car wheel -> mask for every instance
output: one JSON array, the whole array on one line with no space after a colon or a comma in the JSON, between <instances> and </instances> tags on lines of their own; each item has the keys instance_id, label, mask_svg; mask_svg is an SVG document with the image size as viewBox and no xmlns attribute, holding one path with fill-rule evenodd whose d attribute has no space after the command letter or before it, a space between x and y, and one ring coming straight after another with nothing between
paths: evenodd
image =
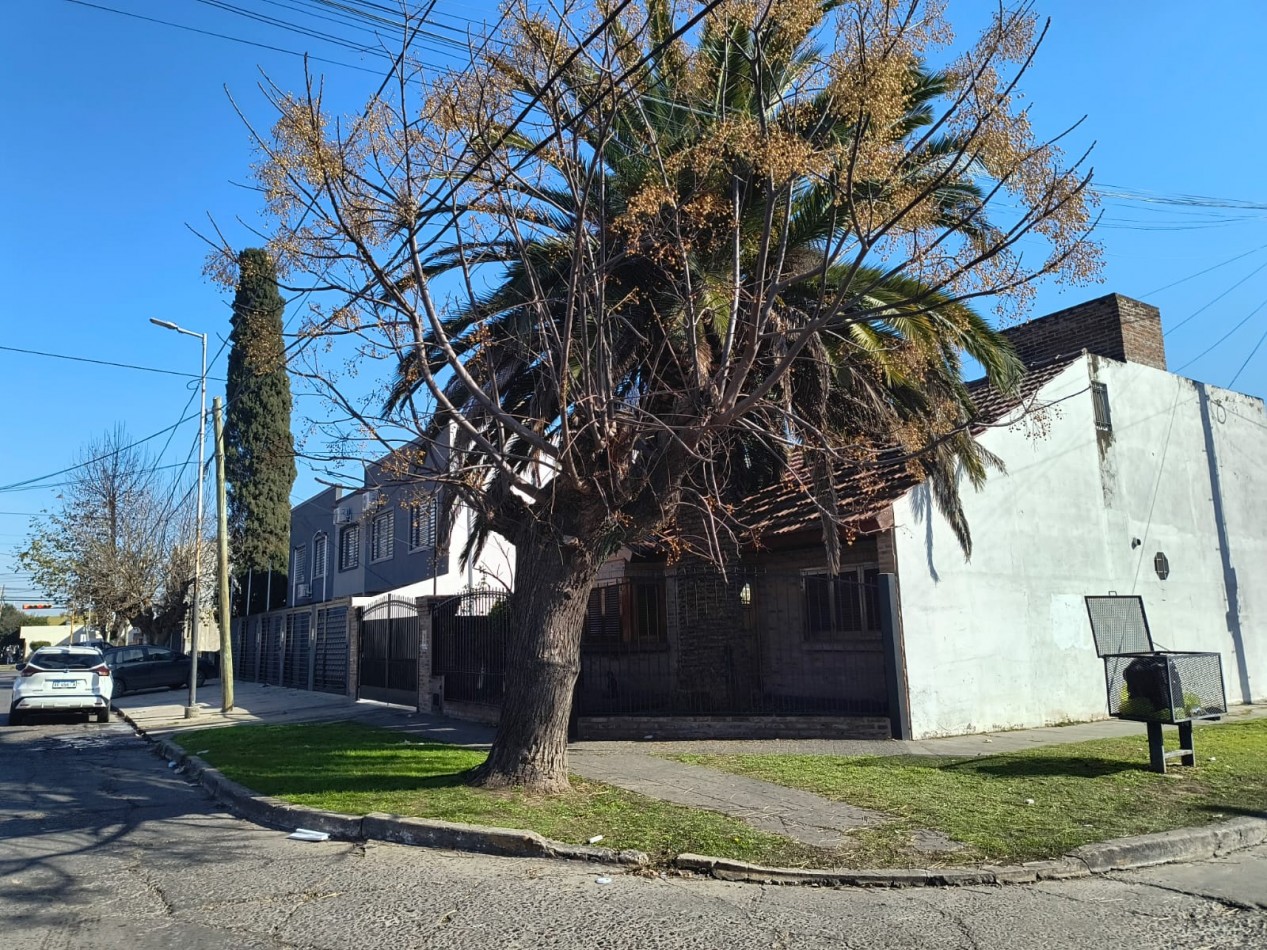
<instances>
[{"instance_id":1,"label":"car wheel","mask_svg":"<svg viewBox=\"0 0 1267 950\"><path fill-rule=\"evenodd\" d=\"M117 697L123 695L127 690L126 680L117 676L114 681L114 685L113 696Z\"/></svg>"},{"instance_id":2,"label":"car wheel","mask_svg":"<svg viewBox=\"0 0 1267 950\"><path fill-rule=\"evenodd\" d=\"M23 717L21 712L15 709L11 709L9 715L9 724L13 726L23 725Z\"/></svg>"},{"instance_id":3,"label":"car wheel","mask_svg":"<svg viewBox=\"0 0 1267 950\"><path fill-rule=\"evenodd\" d=\"M204 686L207 680L207 676L205 672L199 671L196 678L196 685L200 688Z\"/></svg>"},{"instance_id":4,"label":"car wheel","mask_svg":"<svg viewBox=\"0 0 1267 950\"><path fill-rule=\"evenodd\" d=\"M109 711L108 707L103 709L97 710L95 714L96 722L101 723L105 723L109 722Z\"/></svg>"}]
</instances>

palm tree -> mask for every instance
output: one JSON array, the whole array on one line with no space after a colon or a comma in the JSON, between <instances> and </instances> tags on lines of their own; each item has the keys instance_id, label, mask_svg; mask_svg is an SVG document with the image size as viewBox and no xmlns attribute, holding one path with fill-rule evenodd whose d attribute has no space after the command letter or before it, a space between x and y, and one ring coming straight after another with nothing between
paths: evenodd
<instances>
[{"instance_id":1,"label":"palm tree","mask_svg":"<svg viewBox=\"0 0 1267 950\"><path fill-rule=\"evenodd\" d=\"M694 198L736 193L741 213L725 235L743 243L738 282L730 243L703 240L712 222L677 220L678 236L692 238L690 252L666 258L659 247L641 248L622 227L633 201L661 178L660 156L690 154L717 137L719 128L764 118L811 143L847 143L855 136L856 122L829 114L829 92L819 92L807 106L778 109L820 57L810 38L839 0L822 2L817 20L802 22L794 32L774 18L758 29L739 21L709 21L693 54L674 41L667 0L648 4L649 59L630 98L604 123L583 124L580 137L601 159L602 175L582 191L503 183L516 197L517 224L533 237L489 243L473 254L470 244L444 247L427 261L428 277L477 262L504 266L505 276L493 289L444 321L444 334L481 384L500 379L500 407L522 418L548 417L547 430L574 411L543 376L542 342L559 339L564 310L573 300L577 231L586 232L611 263L603 269L604 296L588 319L569 323L576 372L584 370L585 346L600 340L613 377L612 398L655 418L691 386L686 367L723 367L735 284L745 285L765 213L775 205L787 229L782 271L803 274L780 292L779 314L816 327L806 346L764 401L788 419L726 433L733 485L748 491L779 477L790 459L824 438L835 447L862 434L875 445L903 442L939 489L937 494L967 553L971 542L955 488L958 469L978 484L990 460L966 430L975 410L962 378L961 353L976 359L995 386L1010 388L1021 369L1008 343L967 306L937 288L894 272L824 258L848 226L842 222L839 174L781 183L775 194L741 159L722 162L704 172L681 162L671 178L679 208ZM974 237L988 230L972 162L947 169L967 147L953 136L929 137L903 153L905 182L936 180L929 194L939 224ZM911 139L934 122L933 104L950 86L945 75L913 69L895 138ZM419 361L444 362L435 338L403 357L387 406L396 410L420 383ZM467 382L454 380L448 396L470 420L494 421L472 400ZM577 66L563 77L578 101L602 84L595 72ZM497 63L528 94L541 92L532 76L504 57ZM884 189L876 182L853 180L848 186L860 196ZM956 412L955 424L920 425L950 408ZM578 170L552 156L560 180L576 177ZM773 346L758 357L770 365L776 360ZM448 421L442 412L433 419L436 430ZM896 431L918 429L899 440Z\"/></svg>"},{"instance_id":2,"label":"palm tree","mask_svg":"<svg viewBox=\"0 0 1267 950\"><path fill-rule=\"evenodd\" d=\"M599 566L620 544L656 533L671 534L678 511L689 504L721 520L737 499L802 464L817 501L830 512L833 468L902 454L927 479L967 552L971 542L958 497L960 472L978 484L992 460L968 432L975 408L962 379L962 354L972 356L999 387L1012 386L1020 367L1008 344L944 284L868 260L884 242L860 223L862 213L917 203L920 226L979 243L991 236L971 141L939 131L934 105L952 86L948 78L907 61L898 110L839 109L816 42L839 0L824 0L812 16L784 16L773 6L754 21L718 13L689 41L674 24L669 0L649 0L645 23L612 32L624 76L576 58L548 84L533 57L505 54L493 66L556 123L566 115L574 147L557 146L509 127L485 126L478 137L502 154L496 194L468 205L501 216L498 238L437 248L406 281L497 267L501 278L425 333L400 362L387 410L402 410L423 379L461 363L442 391L449 405L431 418L433 434L460 417L454 449L468 471L481 472L471 498L482 518L474 542L496 529L518 547L519 634L512 646L503 719L484 779L558 787L569 695L576 672L581 614ZM513 489L516 476L531 480L544 464L529 435L554 445L549 478L530 505ZM869 174L858 159L879 140L901 159ZM834 564L838 534L829 529L826 549ZM528 163L535 175L503 174Z\"/></svg>"}]
</instances>

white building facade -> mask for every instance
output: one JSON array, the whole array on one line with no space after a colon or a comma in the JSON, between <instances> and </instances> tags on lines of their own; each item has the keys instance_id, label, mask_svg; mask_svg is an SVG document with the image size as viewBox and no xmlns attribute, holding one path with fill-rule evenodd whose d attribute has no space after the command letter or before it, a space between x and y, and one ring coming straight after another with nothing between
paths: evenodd
<instances>
[{"instance_id":1,"label":"white building facade","mask_svg":"<svg viewBox=\"0 0 1267 950\"><path fill-rule=\"evenodd\" d=\"M1166 372L1155 309L1112 295L1087 307L1111 302L1114 315L1068 311L1044 319L1076 325L1097 351L1068 356L1070 333L1028 334L1059 338L1018 347L1032 364L1048 357L1070 360L1031 401L980 435L982 444L1006 463L1007 473L992 472L982 492L964 489L963 501L974 542L971 560L965 560L950 529L920 485L893 503L893 533L912 733L919 738L1103 718L1107 713L1102 666L1095 653L1083 596L1110 593L1142 595L1154 640L1166 649L1220 652L1229 703L1267 700L1267 414L1261 400ZM1116 319L1127 346L1100 345L1097 326ZM1132 349L1131 334L1144 338Z\"/></svg>"}]
</instances>

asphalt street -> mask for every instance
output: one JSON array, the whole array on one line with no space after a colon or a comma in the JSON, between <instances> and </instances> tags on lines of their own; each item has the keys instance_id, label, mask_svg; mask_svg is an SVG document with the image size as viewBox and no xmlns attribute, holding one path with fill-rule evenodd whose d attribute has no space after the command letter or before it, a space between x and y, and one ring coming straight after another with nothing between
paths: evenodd
<instances>
[{"instance_id":1,"label":"asphalt street","mask_svg":"<svg viewBox=\"0 0 1267 950\"><path fill-rule=\"evenodd\" d=\"M1083 880L1011 887L887 890L755 886L696 878L644 876L579 863L497 858L388 845L298 841L233 817L153 754L148 744L117 720L101 726L64 718L25 727L0 726L0 948L128 948L315 948L503 947L614 948L1007 948L1259 948L1267 946L1267 847L1200 864L1176 865ZM8 708L7 683L0 683L0 711Z\"/></svg>"}]
</instances>

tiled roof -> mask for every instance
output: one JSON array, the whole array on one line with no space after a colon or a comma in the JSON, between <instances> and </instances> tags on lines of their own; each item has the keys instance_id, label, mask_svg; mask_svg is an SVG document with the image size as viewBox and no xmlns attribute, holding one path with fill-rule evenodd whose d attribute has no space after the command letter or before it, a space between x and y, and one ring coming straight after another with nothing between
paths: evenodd
<instances>
[{"instance_id":1,"label":"tiled roof","mask_svg":"<svg viewBox=\"0 0 1267 950\"><path fill-rule=\"evenodd\" d=\"M842 467L837 473L835 484L840 521L854 524L862 534L877 530L891 504L924 479L908 464L906 454L895 447L880 454L876 462L863 469ZM758 537L763 538L821 529L819 512L807 493L807 473L793 468L782 481L749 495L735 516ZM1032 397L1079 357L1067 357L1027 371L1015 392L1003 394L982 380L968 384L978 410L973 431L978 432L997 422L1018 405Z\"/></svg>"}]
</instances>

